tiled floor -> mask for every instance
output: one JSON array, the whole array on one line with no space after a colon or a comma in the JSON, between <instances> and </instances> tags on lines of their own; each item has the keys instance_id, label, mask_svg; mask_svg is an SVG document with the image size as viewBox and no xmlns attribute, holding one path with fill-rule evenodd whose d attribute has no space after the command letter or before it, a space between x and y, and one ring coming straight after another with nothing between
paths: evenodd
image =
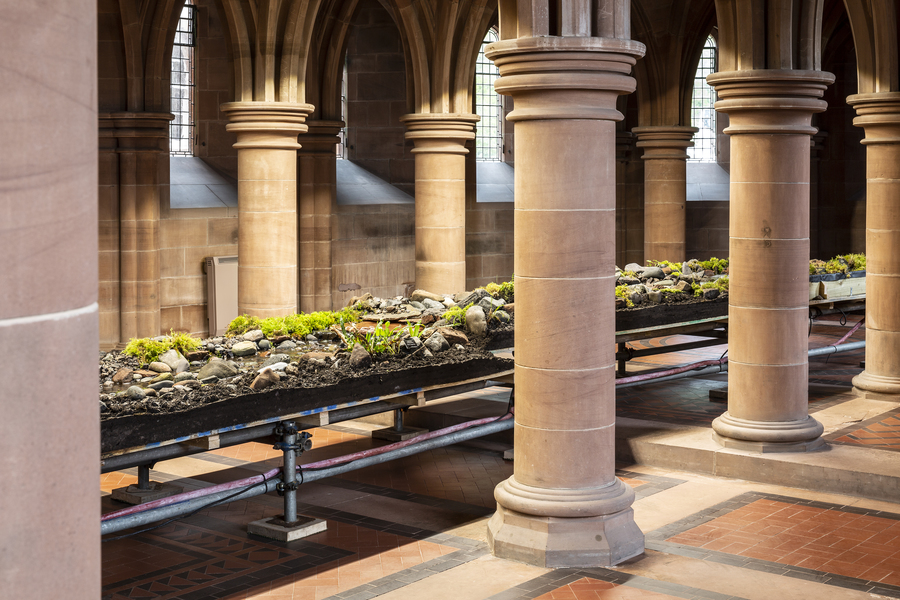
<instances>
[{"instance_id":1,"label":"tiled floor","mask_svg":"<svg viewBox=\"0 0 900 600\"><path fill-rule=\"evenodd\" d=\"M867 446L887 450L900 451L900 411L894 411L887 417L879 416L874 420L857 428L851 428L833 439L833 442Z\"/></svg>"},{"instance_id":2,"label":"tiled floor","mask_svg":"<svg viewBox=\"0 0 900 600\"><path fill-rule=\"evenodd\" d=\"M492 558L486 543L486 521L494 511L493 487L513 473L512 464L490 447L452 446L300 486L298 511L328 521L328 531L287 544L247 535L246 526L250 521L281 514L284 500L273 494L208 508L192 516L128 538L104 543L104 599L138 598L320 600L414 600L650 599L765 600L776 598L849 599L900 596L900 504L632 465L620 465L617 475L636 491L635 519L646 535L646 553L613 569L545 569ZM725 388L725 378L716 375L619 390L617 415L707 427L726 405L709 401L709 390ZM260 473L279 465L282 455L268 444L249 443L156 464L152 478L192 489ZM862 352L811 361L811 411L840 405L849 399L849 378L858 373ZM303 464L385 444L370 437L371 425L347 423L313 430L314 449L300 457ZM859 431L877 432L888 445L899 409L833 429L832 442L852 444L865 437ZM641 358L628 364L631 372L719 357L721 347ZM135 469L101 476L104 512L123 507L107 496L111 489L136 482ZM810 346L832 344L844 330L814 326ZM506 392L497 388L472 395L503 412Z\"/></svg>"}]
</instances>

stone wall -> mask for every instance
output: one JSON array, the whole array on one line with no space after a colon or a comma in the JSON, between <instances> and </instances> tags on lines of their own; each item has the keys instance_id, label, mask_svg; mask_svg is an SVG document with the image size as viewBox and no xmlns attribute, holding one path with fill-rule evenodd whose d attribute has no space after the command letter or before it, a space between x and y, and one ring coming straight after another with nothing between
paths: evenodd
<instances>
[{"instance_id":1,"label":"stone wall","mask_svg":"<svg viewBox=\"0 0 900 600\"><path fill-rule=\"evenodd\" d=\"M686 258L693 259L706 260L712 257L724 258L729 256L729 203L725 201L687 201L686 206Z\"/></svg>"}]
</instances>

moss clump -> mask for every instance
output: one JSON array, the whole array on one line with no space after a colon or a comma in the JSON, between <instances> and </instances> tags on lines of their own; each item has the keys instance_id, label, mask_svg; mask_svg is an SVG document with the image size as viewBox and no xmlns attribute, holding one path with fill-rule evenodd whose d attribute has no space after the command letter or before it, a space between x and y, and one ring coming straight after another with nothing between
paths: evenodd
<instances>
[{"instance_id":1,"label":"moss clump","mask_svg":"<svg viewBox=\"0 0 900 600\"><path fill-rule=\"evenodd\" d=\"M825 269L826 273L845 273L845 274L849 272L849 266L848 262L841 257L836 257L826 262Z\"/></svg>"},{"instance_id":2,"label":"moss clump","mask_svg":"<svg viewBox=\"0 0 900 600\"><path fill-rule=\"evenodd\" d=\"M866 271L866 258L865 254L860 253L856 254L848 254L841 257L848 263L850 271Z\"/></svg>"},{"instance_id":3,"label":"moss clump","mask_svg":"<svg viewBox=\"0 0 900 600\"><path fill-rule=\"evenodd\" d=\"M467 306L463 307L457 305L450 308L445 312L443 313L442 318L448 321L451 327L459 328L465 326L465 315L467 310L475 304L470 302Z\"/></svg>"},{"instance_id":4,"label":"moss clump","mask_svg":"<svg viewBox=\"0 0 900 600\"><path fill-rule=\"evenodd\" d=\"M196 350L200 347L200 341L186 333L180 332L176 333L170 330L170 334L161 339L141 338L131 338L122 353L136 357L143 363L150 363L158 360L161 355L167 351L174 348L183 355L187 354Z\"/></svg>"},{"instance_id":5,"label":"moss clump","mask_svg":"<svg viewBox=\"0 0 900 600\"><path fill-rule=\"evenodd\" d=\"M715 257L711 257L709 260L700 262L701 266L706 270L710 270L717 274L721 274L726 273L728 269L729 259L719 259Z\"/></svg>"},{"instance_id":6,"label":"moss clump","mask_svg":"<svg viewBox=\"0 0 900 600\"><path fill-rule=\"evenodd\" d=\"M705 290L712 289L717 289L722 294L728 292L729 286L729 278L726 276L709 282L705 282L701 284L692 284L692 287L695 297L699 297L703 294Z\"/></svg>"},{"instance_id":7,"label":"moss clump","mask_svg":"<svg viewBox=\"0 0 900 600\"><path fill-rule=\"evenodd\" d=\"M630 308L634 306L634 304L630 298L630 292L627 285L623 285L615 287L615 294L616 298L620 298L625 300L626 306Z\"/></svg>"},{"instance_id":8,"label":"moss clump","mask_svg":"<svg viewBox=\"0 0 900 600\"><path fill-rule=\"evenodd\" d=\"M359 321L359 312L352 308L346 308L337 312L327 311L315 312L307 314L298 313L281 317L271 317L263 319L246 315L239 316L230 323L226 334L230 336L240 335L254 329L259 329L268 337L280 335L303 336L318 330L324 330L336 324L355 322Z\"/></svg>"},{"instance_id":9,"label":"moss clump","mask_svg":"<svg viewBox=\"0 0 900 600\"><path fill-rule=\"evenodd\" d=\"M660 261L648 260L647 263L648 266L653 266L665 269L665 268L669 268L673 275L677 272L680 277L682 270L682 263L676 262L671 262L666 260Z\"/></svg>"}]
</instances>

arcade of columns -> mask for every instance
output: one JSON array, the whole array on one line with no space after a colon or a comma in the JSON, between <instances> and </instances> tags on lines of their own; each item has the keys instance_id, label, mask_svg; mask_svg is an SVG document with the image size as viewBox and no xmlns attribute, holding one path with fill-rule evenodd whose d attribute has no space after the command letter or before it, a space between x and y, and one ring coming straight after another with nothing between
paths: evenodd
<instances>
[{"instance_id":1,"label":"arcade of columns","mask_svg":"<svg viewBox=\"0 0 900 600\"><path fill-rule=\"evenodd\" d=\"M720 445L762 452L805 451L821 446L822 427L807 414L806 269L809 252L809 159L812 116L826 108L822 95L833 79L820 64L822 0L719 0L715 2L634 2L623 0L499 0L500 40L487 51L502 72L495 88L515 100L516 146L515 266L517 297L515 473L495 490L499 508L488 526L494 554L546 566L611 565L643 552L643 538L632 517L633 492L614 476L614 360L612 343L586 350L559 343L566 332L613 340L612 274L615 252L617 98L636 89L631 73L646 48L630 32L647 30L643 5L667 5L674 16L703 3L718 26L719 69L709 80L720 98L716 108L729 116L731 144L729 410L712 425ZM224 105L238 153L240 310L265 315L326 307L334 163L324 159L335 140L339 110L337 68L354 2L260 0L251 16L236 2L222 1L235 69L233 101ZM412 75L405 122L416 159L416 276L419 287L447 293L465 287L464 156L477 119L471 112L472 59L496 10L487 1L423 2L389 2L402 33ZM126 111L100 114L100 208L114 211L120 244L117 323L120 338L159 334L159 201L165 190L165 41L182 3L168 0L143 13L122 0L122 28L144 33L128 44L129 76ZM894 2L846 0L859 64L859 92L849 98L867 146L867 368L853 383L862 394L900 395L900 251L900 95ZM47 36L0 34L0 43L10 56L45 57L44 69L10 71L7 86L29 89L31 77L46 77L48 90L62 82L77 95L58 95L59 110L46 110L14 124L21 139L61 134L72 150L32 156L8 145L0 149L4 165L41 161L66 187L48 191L38 213L31 211L33 192L56 184L45 176L0 191L7 204L24 207L21 226L65 227L46 216L72 212L73 199L96 197L97 180L73 175L73 164L90 171L98 157L85 145L98 115L83 108L94 102L95 64L87 58L73 71L67 52L91 57L96 31L83 17L96 8L83 0L63 0L53 10L75 24L55 29L51 46L35 46ZM22 291L0 306L0 339L13 340L44 321L91 356L99 317L95 294L83 286L96 278L96 244L92 227L73 227L98 216L87 200L61 236L31 236L34 250L3 277L4 289ZM53 463L34 465L26 440L4 439L0 446L7 465L29 465L27 474L8 469L11 478L52 478L71 500L48 511L30 496L0 494L9 522L38 523L51 512L69 527L71 542L48 544L42 562L21 555L23 574L51 558L63 574L100 572L94 529L88 525L95 482L85 471L96 445L95 373L67 378L66 394L47 393L45 411L64 416L65 429L94 432ZM646 162L646 247L660 259L684 259L683 227L668 239L656 234L659 222L684 223L684 149L691 144L684 95L675 92L634 131ZM663 93L674 86L638 63L639 94ZM44 571L8 587L12 596L26 596L39 584L55 589L53 574ZM50 18L18 4L5 9L37 32ZM36 415L15 412L4 414L22 431L48 427ZM97 595L96 580L86 577L63 582L74 596ZM47 286L34 285L34 273L59 273L53 284L68 293L36 297ZM552 329L540 303L550 294L572 303L556 307ZM673 45L648 36L649 53L672 54ZM11 115L22 111L21 103L4 94L0 106ZM259 232L277 231L282 244L275 253ZM59 271L59 252L84 270ZM297 160L315 175L297 182ZM55 521L28 534L49 536ZM758 273L779 274L769 286Z\"/></svg>"}]
</instances>

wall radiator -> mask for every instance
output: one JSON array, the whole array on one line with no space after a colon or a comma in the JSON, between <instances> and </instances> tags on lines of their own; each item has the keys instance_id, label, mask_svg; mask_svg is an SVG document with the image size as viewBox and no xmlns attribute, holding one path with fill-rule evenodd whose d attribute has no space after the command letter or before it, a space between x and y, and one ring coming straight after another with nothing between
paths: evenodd
<instances>
[{"instance_id":1,"label":"wall radiator","mask_svg":"<svg viewBox=\"0 0 900 600\"><path fill-rule=\"evenodd\" d=\"M224 335L230 322L238 316L238 256L206 257L206 270L208 281L208 301L209 335L212 337Z\"/></svg>"}]
</instances>

